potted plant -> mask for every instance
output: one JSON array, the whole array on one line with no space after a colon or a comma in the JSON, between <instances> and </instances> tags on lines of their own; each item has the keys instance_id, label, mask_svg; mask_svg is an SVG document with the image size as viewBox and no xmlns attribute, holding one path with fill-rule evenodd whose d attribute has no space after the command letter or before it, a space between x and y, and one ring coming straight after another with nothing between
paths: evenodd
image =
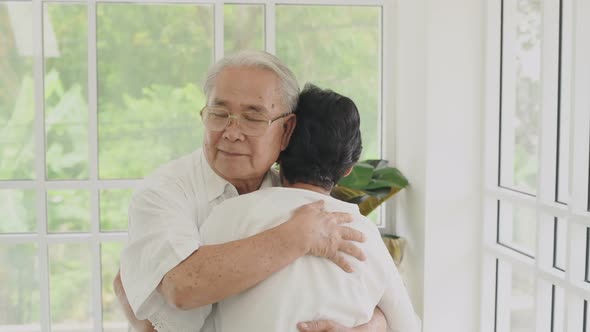
<instances>
[{"instance_id":1,"label":"potted plant","mask_svg":"<svg viewBox=\"0 0 590 332\"><path fill-rule=\"evenodd\" d=\"M357 162L349 175L341 179L331 191L331 196L347 202L357 204L362 215L367 216L385 201L392 197L402 189L408 186L408 181L398 169L388 166L388 161L380 159L378 160L366 160ZM405 239L393 234L382 234L382 238L396 264L399 265L402 261L405 244Z\"/></svg>"}]
</instances>

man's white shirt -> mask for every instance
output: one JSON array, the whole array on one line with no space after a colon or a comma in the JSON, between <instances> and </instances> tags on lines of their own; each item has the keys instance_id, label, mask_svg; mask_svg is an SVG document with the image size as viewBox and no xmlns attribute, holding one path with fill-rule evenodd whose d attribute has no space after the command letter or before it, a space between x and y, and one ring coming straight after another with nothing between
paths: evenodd
<instances>
[{"instance_id":1,"label":"man's white shirt","mask_svg":"<svg viewBox=\"0 0 590 332\"><path fill-rule=\"evenodd\" d=\"M322 319L331 319L345 326L352 327L366 323L370 320L377 304L385 315L390 331L412 332L420 330L420 323L414 311L401 277L374 224L359 213L357 205L346 203L325 195L308 190L289 188L268 188L231 199L215 207L200 230L202 244L207 245L219 244L248 237L263 232L288 220L294 210L303 205L324 199L327 211L347 212L354 216L354 221L346 225L363 232L367 237L366 242L358 244L367 256L366 262L347 257L354 269L354 273L346 273L335 264L326 259L307 255L300 258L255 286L237 295L217 303L214 313L216 332L251 332L297 331L296 326L298 322Z\"/></svg>"},{"instance_id":2,"label":"man's white shirt","mask_svg":"<svg viewBox=\"0 0 590 332\"><path fill-rule=\"evenodd\" d=\"M123 286L131 306L138 319L149 319L159 332L193 332L201 330L211 310L211 305L183 311L170 306L156 289L165 274L197 250L202 243L200 229L213 207L229 198L237 197L238 193L234 186L217 175L208 164L201 148L191 154L165 164L146 179L141 188L134 194L129 207L129 234L128 243L121 255L120 272ZM261 188L281 185L276 172L269 171L262 182ZM202 331L211 329L210 320Z\"/></svg>"}]
</instances>

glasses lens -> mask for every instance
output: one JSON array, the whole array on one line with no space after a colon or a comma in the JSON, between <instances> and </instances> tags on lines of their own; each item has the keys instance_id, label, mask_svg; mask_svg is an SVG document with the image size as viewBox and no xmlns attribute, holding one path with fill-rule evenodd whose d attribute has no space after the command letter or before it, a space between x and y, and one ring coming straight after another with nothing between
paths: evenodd
<instances>
[{"instance_id":1,"label":"glasses lens","mask_svg":"<svg viewBox=\"0 0 590 332\"><path fill-rule=\"evenodd\" d=\"M229 114L227 111L220 109L215 109L209 108L211 109L205 109L203 113L204 117L203 116L204 123L207 128L211 130L218 131L223 130L226 126L229 119Z\"/></svg>"},{"instance_id":2,"label":"glasses lens","mask_svg":"<svg viewBox=\"0 0 590 332\"><path fill-rule=\"evenodd\" d=\"M241 114L240 125L245 134L252 136L259 136L264 134L268 126L269 119L263 113L255 112L246 112Z\"/></svg>"}]
</instances>

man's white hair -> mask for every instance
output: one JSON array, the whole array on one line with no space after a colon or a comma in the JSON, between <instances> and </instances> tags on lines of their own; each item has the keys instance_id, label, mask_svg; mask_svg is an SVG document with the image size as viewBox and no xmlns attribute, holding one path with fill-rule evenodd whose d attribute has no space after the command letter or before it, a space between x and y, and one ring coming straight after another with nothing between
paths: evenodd
<instances>
[{"instance_id":1,"label":"man's white hair","mask_svg":"<svg viewBox=\"0 0 590 332\"><path fill-rule=\"evenodd\" d=\"M289 111L293 112L297 104L298 97L300 90L295 76L290 69L275 56L267 52L250 50L245 50L226 56L213 65L209 70L203 88L205 95L208 99L211 91L215 83L215 79L222 70L228 67L249 66L257 68L267 69L273 71L280 79L284 105L287 106Z\"/></svg>"}]
</instances>

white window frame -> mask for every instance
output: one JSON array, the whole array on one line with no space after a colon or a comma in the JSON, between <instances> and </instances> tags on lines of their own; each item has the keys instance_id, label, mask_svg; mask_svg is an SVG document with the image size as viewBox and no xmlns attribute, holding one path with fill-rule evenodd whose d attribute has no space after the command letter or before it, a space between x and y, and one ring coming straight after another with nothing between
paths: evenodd
<instances>
[{"instance_id":1,"label":"white window frame","mask_svg":"<svg viewBox=\"0 0 590 332\"><path fill-rule=\"evenodd\" d=\"M381 84L378 104L381 114L380 136L382 158L394 161L394 145L385 143L393 140L394 132L394 101L391 94L382 92L393 90L394 45L394 28L393 15L395 2L391 0L281 0L274 1L260 0L235 0L231 1L211 0L57 0L0 0L2 2L32 2L34 55L33 60L35 111L34 129L35 141L35 180L0 181L0 189L36 190L36 212L37 232L17 234L0 234L0 244L11 244L34 243L38 246L38 253L40 277L40 323L42 331L51 331L49 279L48 245L58 243L85 243L90 245L92 264L91 290L93 329L96 332L102 331L102 289L100 244L106 242L125 243L127 239L127 232L100 232L99 191L106 189L137 189L142 180L103 180L98 177L98 151L97 74L96 19L98 3L114 3L205 4L214 6L214 38L215 42L214 55L216 61L222 58L224 53L224 34L223 5L228 4L249 4L264 5L265 29L265 50L275 54L275 9L277 5L377 6L382 8L381 15L381 37L382 43L380 67ZM88 108L89 176L88 180L46 180L46 141L44 123L44 73L43 26L43 6L49 3L75 3L87 5L88 42ZM71 190L80 189L90 191L91 227L88 233L50 234L47 229L47 219L46 193L50 190ZM382 210L385 214L379 227L390 233L393 228L394 206L389 201Z\"/></svg>"},{"instance_id":2,"label":"white window frame","mask_svg":"<svg viewBox=\"0 0 590 332\"><path fill-rule=\"evenodd\" d=\"M483 223L481 322L480 330L484 332L507 331L506 311L509 306L509 289L498 289L497 284L512 278L504 270L497 271L497 262L515 267L533 273L535 277L535 320L532 329L536 331L551 331L552 309L551 284L561 288L565 291L565 318L560 326L555 326L555 331L582 332L583 300L590 300L590 283L585 282L586 252L587 248L586 229L590 227L590 214L588 210L590 127L590 40L586 37L590 31L590 2L583 0L562 0L563 10L561 69L561 78L552 69L559 60L558 29L559 23L549 14L559 12L560 0L542 0L543 21L542 26L543 43L542 48L542 101L540 129L538 180L536 197L499 187L499 122L501 75L501 61L500 52L502 24L502 0L491 0L486 3L487 28L486 43L485 135L484 166L485 181L483 197ZM537 212L536 228L537 236L535 258L525 256L498 244L497 214L496 209L498 199L516 206L531 208ZM557 106L570 109L569 198L569 205L556 202L556 160ZM562 218L567 226L566 240L567 246L565 272L553 268L553 217ZM558 83L561 79L561 102L558 106Z\"/></svg>"}]
</instances>

